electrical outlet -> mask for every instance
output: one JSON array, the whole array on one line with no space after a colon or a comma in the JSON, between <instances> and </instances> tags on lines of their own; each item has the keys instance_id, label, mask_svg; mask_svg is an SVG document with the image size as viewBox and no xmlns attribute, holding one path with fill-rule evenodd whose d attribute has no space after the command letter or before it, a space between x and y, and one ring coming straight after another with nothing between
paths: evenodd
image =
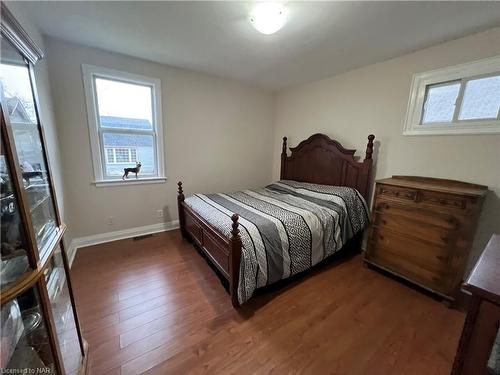
<instances>
[{"instance_id":1,"label":"electrical outlet","mask_svg":"<svg viewBox=\"0 0 500 375\"><path fill-rule=\"evenodd\" d=\"M110 226L114 225L115 221L115 217L111 216L109 218L108 216L107 223Z\"/></svg>"},{"instance_id":2,"label":"electrical outlet","mask_svg":"<svg viewBox=\"0 0 500 375\"><path fill-rule=\"evenodd\" d=\"M159 218L163 218L163 210L161 209L159 210L157 210L157 217Z\"/></svg>"}]
</instances>

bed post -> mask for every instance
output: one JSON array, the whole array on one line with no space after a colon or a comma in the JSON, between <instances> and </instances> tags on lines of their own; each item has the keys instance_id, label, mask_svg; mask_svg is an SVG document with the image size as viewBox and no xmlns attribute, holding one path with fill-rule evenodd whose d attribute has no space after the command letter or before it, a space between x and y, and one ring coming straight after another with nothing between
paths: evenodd
<instances>
[{"instance_id":1,"label":"bed post","mask_svg":"<svg viewBox=\"0 0 500 375\"><path fill-rule=\"evenodd\" d=\"M370 203L370 199L371 193L370 189L371 181L371 173L373 162L372 156L375 136L371 133L368 137L368 141L366 151L364 162L364 167L366 170L364 185L364 191L362 194L368 204Z\"/></svg>"},{"instance_id":2,"label":"bed post","mask_svg":"<svg viewBox=\"0 0 500 375\"><path fill-rule=\"evenodd\" d=\"M242 245L240 234L238 221L239 217L237 214L233 214L231 218L232 222L232 230L231 232L232 236L230 242L230 256L229 263L230 271L230 292L232 305L235 307L239 307L238 294L239 276L241 255Z\"/></svg>"},{"instance_id":3,"label":"bed post","mask_svg":"<svg viewBox=\"0 0 500 375\"><path fill-rule=\"evenodd\" d=\"M180 180L178 183L178 194L177 196L178 208L179 224L181 232L183 238L188 239L187 233L185 227L185 217L184 213L183 204L185 197L183 193L182 183Z\"/></svg>"},{"instance_id":4,"label":"bed post","mask_svg":"<svg viewBox=\"0 0 500 375\"><path fill-rule=\"evenodd\" d=\"M282 151L281 156L281 163L280 176L280 180L286 179L285 178L285 166L287 154L287 137L283 137Z\"/></svg>"},{"instance_id":5,"label":"bed post","mask_svg":"<svg viewBox=\"0 0 500 375\"><path fill-rule=\"evenodd\" d=\"M368 141L366 151L365 160L372 160L373 146L373 142L375 138L376 137L372 134L371 133L368 137Z\"/></svg>"}]
</instances>

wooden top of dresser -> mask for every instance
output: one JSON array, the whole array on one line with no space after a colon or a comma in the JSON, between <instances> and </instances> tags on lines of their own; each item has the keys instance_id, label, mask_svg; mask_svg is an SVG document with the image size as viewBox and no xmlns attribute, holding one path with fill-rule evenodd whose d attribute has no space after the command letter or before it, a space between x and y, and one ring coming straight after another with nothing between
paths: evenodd
<instances>
[{"instance_id":1,"label":"wooden top of dresser","mask_svg":"<svg viewBox=\"0 0 500 375\"><path fill-rule=\"evenodd\" d=\"M378 180L375 182L389 185L410 188L414 188L461 195L481 197L487 194L488 188L487 186L452 180L415 176L391 176L393 177Z\"/></svg>"},{"instance_id":2,"label":"wooden top of dresser","mask_svg":"<svg viewBox=\"0 0 500 375\"><path fill-rule=\"evenodd\" d=\"M472 272L466 282L464 283L463 288L471 292L495 303L500 305L500 235L494 234L489 241L479 260L476 264Z\"/></svg>"}]
</instances>

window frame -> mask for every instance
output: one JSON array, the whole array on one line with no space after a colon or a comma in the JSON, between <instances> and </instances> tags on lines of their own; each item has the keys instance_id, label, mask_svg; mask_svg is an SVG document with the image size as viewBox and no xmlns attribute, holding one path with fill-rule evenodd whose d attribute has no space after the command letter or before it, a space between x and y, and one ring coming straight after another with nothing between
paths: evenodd
<instances>
[{"instance_id":1,"label":"window frame","mask_svg":"<svg viewBox=\"0 0 500 375\"><path fill-rule=\"evenodd\" d=\"M403 130L403 135L434 135L457 134L496 134L500 133L500 109L496 119L470 119L460 120L458 119L463 102L464 92L468 82L477 79L493 76L500 75L500 56L492 57L454 66L416 74L413 75L405 123ZM461 81L460 90L457 97L453 118L451 122L439 122L422 124L424 112L424 106L427 96L427 88L432 85L436 85L450 83L456 81Z\"/></svg>"},{"instance_id":2,"label":"window frame","mask_svg":"<svg viewBox=\"0 0 500 375\"><path fill-rule=\"evenodd\" d=\"M94 174L94 179L93 183L97 186L111 186L121 184L153 183L166 181L164 162L164 147L161 96L161 80L159 79L112 69L85 64L82 64L82 71L87 112L90 141ZM99 119L99 114L95 81L96 78L151 87L152 103L152 130L111 128L101 127ZM122 176L110 176L105 174L105 164L108 157L106 149L111 148L132 148L130 147L104 147L103 136L104 132L110 133L152 135L154 143L154 153L156 165L156 174L140 174L138 179L128 180L122 180Z\"/></svg>"}]
</instances>

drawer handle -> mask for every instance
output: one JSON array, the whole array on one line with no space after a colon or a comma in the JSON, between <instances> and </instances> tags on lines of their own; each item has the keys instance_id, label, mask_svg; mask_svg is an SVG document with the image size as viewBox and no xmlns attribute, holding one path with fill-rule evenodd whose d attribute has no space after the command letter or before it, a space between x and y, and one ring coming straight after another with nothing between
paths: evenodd
<instances>
[{"instance_id":1,"label":"drawer handle","mask_svg":"<svg viewBox=\"0 0 500 375\"><path fill-rule=\"evenodd\" d=\"M384 218L382 221L383 226L384 225L388 224L387 223L387 222Z\"/></svg>"},{"instance_id":2,"label":"drawer handle","mask_svg":"<svg viewBox=\"0 0 500 375\"><path fill-rule=\"evenodd\" d=\"M389 207L390 206L386 203L381 203L383 204L379 204L377 207L377 209L388 209Z\"/></svg>"},{"instance_id":3,"label":"drawer handle","mask_svg":"<svg viewBox=\"0 0 500 375\"><path fill-rule=\"evenodd\" d=\"M443 242L447 243L449 239L448 238L447 236L442 236L440 237Z\"/></svg>"}]
</instances>

